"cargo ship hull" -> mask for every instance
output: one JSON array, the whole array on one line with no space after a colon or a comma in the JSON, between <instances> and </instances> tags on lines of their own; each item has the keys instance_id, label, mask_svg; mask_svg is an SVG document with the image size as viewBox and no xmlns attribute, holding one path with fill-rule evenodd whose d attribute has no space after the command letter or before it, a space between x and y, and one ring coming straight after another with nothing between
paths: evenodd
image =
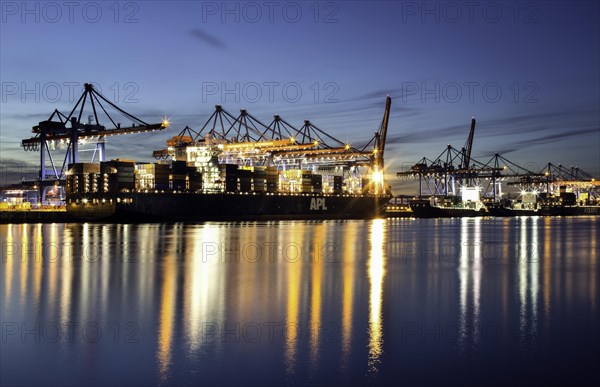
<instances>
[{"instance_id":1,"label":"cargo ship hull","mask_svg":"<svg viewBox=\"0 0 600 387\"><path fill-rule=\"evenodd\" d=\"M419 218L433 218L456 217L472 217L483 216L487 214L485 209L480 209L457 207L440 207L431 205L429 201L415 200L410 203L410 208L414 217Z\"/></svg>"},{"instance_id":2,"label":"cargo ship hull","mask_svg":"<svg viewBox=\"0 0 600 387\"><path fill-rule=\"evenodd\" d=\"M557 216L575 216L596 215L600 215L600 206L543 206L540 210L540 215Z\"/></svg>"},{"instance_id":3,"label":"cargo ship hull","mask_svg":"<svg viewBox=\"0 0 600 387\"><path fill-rule=\"evenodd\" d=\"M119 221L187 221L222 220L228 221L251 220L317 219L366 219L382 216L384 206L390 197L366 195L312 195L274 194L214 193L135 193L120 193L116 211L110 218Z\"/></svg>"}]
</instances>

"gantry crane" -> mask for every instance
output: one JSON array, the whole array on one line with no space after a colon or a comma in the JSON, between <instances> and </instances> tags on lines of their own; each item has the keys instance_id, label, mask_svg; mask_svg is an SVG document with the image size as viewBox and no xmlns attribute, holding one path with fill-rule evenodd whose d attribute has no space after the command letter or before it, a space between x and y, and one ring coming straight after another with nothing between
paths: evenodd
<instances>
[{"instance_id":1,"label":"gantry crane","mask_svg":"<svg viewBox=\"0 0 600 387\"><path fill-rule=\"evenodd\" d=\"M483 197L495 201L502 195L500 183L508 179L508 185L517 185L531 187L544 177L544 173L532 171L520 166L497 153L487 162L478 161L472 158L472 151L476 121L473 116L469 134L466 144L459 150L450 145L434 160L424 157L406 171L396 173L399 178L419 178L419 196L426 194L435 196L456 195L455 181L459 180L463 186L473 185L481 188Z\"/></svg>"},{"instance_id":2,"label":"gantry crane","mask_svg":"<svg viewBox=\"0 0 600 387\"><path fill-rule=\"evenodd\" d=\"M360 150L335 138L319 128L310 121L305 119L303 127L298 129L276 114L269 125L263 123L244 109L240 109L240 114L236 117L219 105L215 105L215 110L198 132L187 127L167 142L168 148L154 151L153 156L158 159L184 157L183 151L177 152L177 148L184 148L191 145L209 142L219 145L219 150L232 152L253 151L258 157L262 157L268 152L273 158L278 160L303 158L309 160L326 162L336 160L353 160L362 165L377 165L381 170L383 165L383 154L388 123L391 100L388 96L383 122L379 130L367 145ZM366 149L373 143L373 150Z\"/></svg>"},{"instance_id":3,"label":"gantry crane","mask_svg":"<svg viewBox=\"0 0 600 387\"><path fill-rule=\"evenodd\" d=\"M157 124L149 124L123 110L96 91L91 83L85 83L84 91L68 115L62 113L56 109L47 120L41 122L32 128L34 137L22 140L22 146L25 151L40 151L40 169L38 182L40 191L40 199L44 201L47 188L56 186L64 187L67 164L79 163L79 141L86 140L96 142L93 161L97 152L99 161L105 161L105 137L146 132L166 129L169 124L167 120ZM58 144L66 144L66 151L61 165L55 164L51 151ZM131 125L122 127L120 122L116 122L108 113L107 108L111 108L124 118L131 121ZM99 115L103 113L113 125L113 129L108 129L100 123ZM81 121L88 101L91 106L91 113L87 123ZM46 170L46 157L48 157L52 170Z\"/></svg>"}]
</instances>

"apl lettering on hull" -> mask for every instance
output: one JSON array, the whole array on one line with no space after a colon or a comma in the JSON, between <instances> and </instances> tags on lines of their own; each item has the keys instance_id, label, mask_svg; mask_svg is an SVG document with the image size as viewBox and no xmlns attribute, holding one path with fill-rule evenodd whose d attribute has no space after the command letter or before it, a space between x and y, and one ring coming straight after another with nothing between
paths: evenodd
<instances>
[{"instance_id":1,"label":"apl lettering on hull","mask_svg":"<svg viewBox=\"0 0 600 387\"><path fill-rule=\"evenodd\" d=\"M311 198L310 209L311 210L327 210L326 204L325 202L325 198Z\"/></svg>"}]
</instances>

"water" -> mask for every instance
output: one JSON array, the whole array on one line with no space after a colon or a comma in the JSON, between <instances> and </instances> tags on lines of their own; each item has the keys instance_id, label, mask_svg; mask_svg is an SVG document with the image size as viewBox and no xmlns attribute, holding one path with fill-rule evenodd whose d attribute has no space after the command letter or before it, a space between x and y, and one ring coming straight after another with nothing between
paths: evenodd
<instances>
[{"instance_id":1,"label":"water","mask_svg":"<svg viewBox=\"0 0 600 387\"><path fill-rule=\"evenodd\" d=\"M524 217L500 219L401 219L337 222L276 222L118 225L112 224L62 224L0 225L2 264L0 291L2 331L0 381L8 385L147 385L392 384L424 385L439 384L542 384L598 382L600 315L598 298L600 217L559 218Z\"/></svg>"}]
</instances>

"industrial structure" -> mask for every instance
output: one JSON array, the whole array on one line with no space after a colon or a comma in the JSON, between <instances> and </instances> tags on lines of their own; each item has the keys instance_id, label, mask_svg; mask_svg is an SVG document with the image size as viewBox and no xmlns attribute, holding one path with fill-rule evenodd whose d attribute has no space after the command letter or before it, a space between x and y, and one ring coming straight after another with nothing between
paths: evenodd
<instances>
[{"instance_id":1,"label":"industrial structure","mask_svg":"<svg viewBox=\"0 0 600 387\"><path fill-rule=\"evenodd\" d=\"M149 124L116 106L96 91L91 84L85 84L85 90L67 116L56 110L49 118L33 128L35 136L22 141L23 149L30 151L39 151L41 168L38 181L42 202L48 194L65 191L66 211L75 217L90 219L115 215L128 218L187 219L299 218L368 217L378 215L391 194L383 179L385 141L392 99L387 97L383 120L371 140L361 150L338 140L307 120L299 129L276 114L268 126L242 108L237 118L219 105L198 132L187 126L179 134L168 140L166 148L153 152L157 163L137 163L133 160L106 160L104 139L109 136L139 133L166 129L170 123ZM91 162L79 162L79 145L84 142L95 144ZM65 153L57 164L51 151L63 144ZM113 117L114 112L133 123L125 127ZM108 129L100 123L100 116L110 122L114 128ZM89 114L87 123L82 122L87 107Z\"/></svg>"},{"instance_id":2,"label":"industrial structure","mask_svg":"<svg viewBox=\"0 0 600 387\"><path fill-rule=\"evenodd\" d=\"M388 96L386 103L386 113L379 129L368 143L361 150L344 143L323 131L307 119L299 130L276 114L268 126L242 108L237 118L218 105L198 132L186 126L177 136L167 141L167 148L152 152L158 160L169 160L186 163L202 175L203 192L235 191L234 186L226 184L227 176L239 175L240 181L239 190L244 192L329 193L339 194L343 192L353 194L367 193L382 194L386 191L383 180L383 158L391 100ZM252 186L247 182L252 177Z\"/></svg>"},{"instance_id":3,"label":"industrial structure","mask_svg":"<svg viewBox=\"0 0 600 387\"><path fill-rule=\"evenodd\" d=\"M158 162L151 163L120 159L105 160L105 141L106 137L163 130L169 127L169 121L149 124L120 108L96 91L92 84L86 83L82 94L67 115L55 110L48 119L33 127L34 137L22 140L23 150L39 152L41 169L33 187L39 188L40 203L56 203L57 199L63 200L69 213L76 217L89 219L119 214L124 217L166 219L321 218L370 217L380 215L388 201L387 214L418 216L537 215L600 214L600 184L589 174L576 167L567 168L550 163L539 172L523 167L497 153L484 163L472 157L476 123L473 116L466 143L459 149L449 145L434 159L424 157L407 170L396 173L400 179L418 179L418 195L413 198L398 197L391 201L391 189L384 179L384 155L392 99L387 97L382 121L372 138L360 148L336 139L307 119L297 128L277 114L266 124L243 108L235 116L219 105L197 131L187 125L175 136L166 141L166 147L151 153ZM85 142L94 146L90 162L79 162L79 146ZM61 150L65 153L56 158L56 150ZM128 123L122 126L117 116Z\"/></svg>"},{"instance_id":4,"label":"industrial structure","mask_svg":"<svg viewBox=\"0 0 600 387\"><path fill-rule=\"evenodd\" d=\"M36 183L40 190L40 200L44 203L47 193L63 194L68 165L79 163L79 145L86 142L95 144L91 163L105 161L105 137L162 130L168 127L168 121L156 124L149 124L123 110L96 91L91 83L86 83L82 94L70 112L67 116L56 109L48 118L32 128L33 137L22 140L22 146L25 151L35 151L40 153L40 167L39 178ZM109 110L114 115L119 115L132 124L123 126L110 115ZM52 151L64 149L64 155L55 162ZM88 103L91 108L92 114L87 117L87 122L82 121L85 109ZM100 123L100 117L105 117L114 127L110 129Z\"/></svg>"},{"instance_id":5,"label":"industrial structure","mask_svg":"<svg viewBox=\"0 0 600 387\"><path fill-rule=\"evenodd\" d=\"M418 195L412 202L411 208L417 213L457 216L472 216L488 214L500 215L534 214L561 214L576 213L581 210L566 206L588 206L581 213L600 214L600 184L590 174L575 167L568 168L550 163L541 171L533 171L518 164L497 153L484 163L471 158L476 120L472 118L471 127L466 144L459 150L450 145L437 157L432 160L424 157L407 170L396 173L400 179L417 179L419 184ZM514 196L509 187L513 187Z\"/></svg>"}]
</instances>

